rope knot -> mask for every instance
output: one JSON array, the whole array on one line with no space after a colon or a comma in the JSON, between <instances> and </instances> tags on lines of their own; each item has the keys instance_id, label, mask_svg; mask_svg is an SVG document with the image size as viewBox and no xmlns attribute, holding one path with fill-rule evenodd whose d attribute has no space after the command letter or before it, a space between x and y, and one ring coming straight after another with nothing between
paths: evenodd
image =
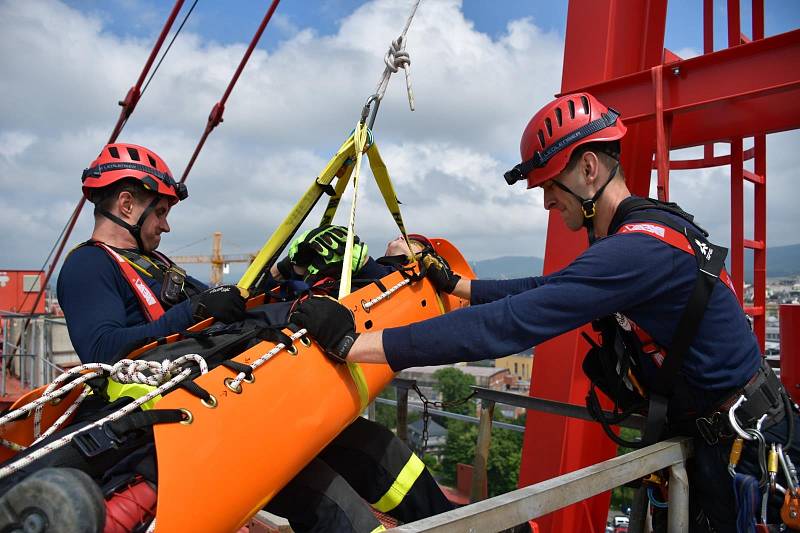
<instances>
[{"instance_id":1,"label":"rope knot","mask_svg":"<svg viewBox=\"0 0 800 533\"><path fill-rule=\"evenodd\" d=\"M393 40L384 58L385 65L392 73L396 73L400 68L407 69L410 65L411 62L409 53L405 50L405 43L403 37L401 36L394 40Z\"/></svg>"}]
</instances>

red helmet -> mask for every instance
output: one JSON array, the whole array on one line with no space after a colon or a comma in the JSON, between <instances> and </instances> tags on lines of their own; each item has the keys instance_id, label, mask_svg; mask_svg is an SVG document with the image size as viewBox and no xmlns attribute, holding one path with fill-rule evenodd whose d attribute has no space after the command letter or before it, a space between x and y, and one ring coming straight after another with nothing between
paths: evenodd
<instances>
[{"instance_id":1,"label":"red helmet","mask_svg":"<svg viewBox=\"0 0 800 533\"><path fill-rule=\"evenodd\" d=\"M189 195L184 183L176 183L167 165L157 154L146 148L133 144L115 143L106 145L98 156L82 174L82 188L84 196L91 200L90 194L92 190L106 187L122 179L138 179L146 189L167 197L172 206Z\"/></svg>"},{"instance_id":2,"label":"red helmet","mask_svg":"<svg viewBox=\"0 0 800 533\"><path fill-rule=\"evenodd\" d=\"M565 168L573 151L577 146L590 142L618 140L624 136L627 130L617 111L604 105L588 93L577 93L559 97L536 113L525 128L520 145L521 156L523 161L505 174L505 178L509 185L527 177L528 188L534 188L551 179Z\"/></svg>"}]
</instances>

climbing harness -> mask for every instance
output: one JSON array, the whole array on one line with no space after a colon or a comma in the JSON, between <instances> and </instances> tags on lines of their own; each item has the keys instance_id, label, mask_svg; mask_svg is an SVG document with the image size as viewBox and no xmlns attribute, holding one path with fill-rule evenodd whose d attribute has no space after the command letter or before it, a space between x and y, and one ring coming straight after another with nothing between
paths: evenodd
<instances>
[{"instance_id":1,"label":"climbing harness","mask_svg":"<svg viewBox=\"0 0 800 533\"><path fill-rule=\"evenodd\" d=\"M693 291L680 319L670 348L665 352L645 337L637 326L621 315L595 321L595 327L603 333L602 346L591 342L592 347L584 360L583 368L592 382L587 398L587 407L594 418L600 422L609 438L621 445L639 447L658 441L666 427L668 399L675 393L680 367L698 329L717 279L721 279L733 291L732 286L723 268L727 250L708 242L705 234L681 225L662 212L668 212L692 224L692 218L673 204L631 197L622 202L610 225L611 233L626 234L645 234L694 256L697 262L697 277ZM626 441L612 432L610 425L620 422L635 412L642 412L647 404L647 423L642 441ZM643 390L638 361L650 359L658 369L657 378L651 383L648 391ZM613 413L610 417L604 415L595 392L596 385L615 401ZM631 212L651 210L636 220L623 222Z\"/></svg>"}]
</instances>

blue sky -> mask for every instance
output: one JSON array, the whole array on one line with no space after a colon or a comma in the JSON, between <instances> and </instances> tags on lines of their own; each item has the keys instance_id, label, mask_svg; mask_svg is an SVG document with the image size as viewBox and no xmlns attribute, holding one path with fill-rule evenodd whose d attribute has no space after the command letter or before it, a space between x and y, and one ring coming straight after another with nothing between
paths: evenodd
<instances>
[{"instance_id":1,"label":"blue sky","mask_svg":"<svg viewBox=\"0 0 800 533\"><path fill-rule=\"evenodd\" d=\"M564 35L566 26L567 0L463 0L464 16L473 23L476 30L496 38L505 32L509 22L529 16L539 28ZM187 23L187 29L219 43L226 44L249 40L263 16L270 0L254 1L235 0L225 1L199 0L194 12ZM330 35L336 32L343 18L363 4L367 0L283 0L275 11L282 24L270 26L262 39L262 46L270 51L297 29L311 28L320 35ZM86 12L95 12L108 23L108 29L121 36L135 36L157 31L174 3L166 0L111 0L101 3L96 0L71 0L66 3ZM702 51L702 4L700 0L673 0L668 3L666 46L674 51L689 48ZM800 26L800 0L765 0L765 29L767 36L791 30ZM715 49L727 46L727 0L715 0ZM751 1L740 1L742 27L748 35L751 24ZM182 14L192 5L192 0L186 0ZM438 0L423 0L421 5L424 10L425 3ZM410 6L411 0L397 0Z\"/></svg>"}]
</instances>

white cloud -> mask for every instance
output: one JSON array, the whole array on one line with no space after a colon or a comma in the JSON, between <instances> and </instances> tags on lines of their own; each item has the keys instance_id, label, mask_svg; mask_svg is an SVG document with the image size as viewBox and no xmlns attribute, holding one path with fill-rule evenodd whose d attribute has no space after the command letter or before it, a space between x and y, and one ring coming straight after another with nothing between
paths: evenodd
<instances>
[{"instance_id":1,"label":"white cloud","mask_svg":"<svg viewBox=\"0 0 800 533\"><path fill-rule=\"evenodd\" d=\"M546 221L540 192L506 187L502 172L517 162L519 135L533 112L559 90L563 43L558 35L544 32L528 19L513 21L497 39L479 32L464 17L459 0L439 0L422 4L408 34L417 111L409 113L402 72L393 77L376 123L375 135L395 183L409 230L450 238L471 259L510 255L543 255ZM281 34L289 36L269 53L257 48L228 102L224 121L211 135L189 179L190 199L171 213L172 232L161 245L166 252L221 230L232 254L258 249L351 131L382 70L385 50L402 28L408 5L390 0L374 0L343 18L337 33L325 36L278 18ZM80 171L97 155L120 111L117 104L138 76L154 37L121 38L108 31L103 13L83 13L54 0L36 1L11 0L0 3L0 95L0 244L5 268L38 267L80 196ZM202 131L211 107L221 96L247 44L222 45L183 30L119 140L150 146L180 175ZM378 252L396 231L367 172L360 200L358 231ZM790 158L770 167L772 215L786 220ZM697 198L716 197L717 175L705 174L701 180L685 183L690 205ZM770 228L772 242L793 242L794 230L779 222ZM88 238L92 218L87 208L70 243ZM797 145L795 133L776 139L777 146ZM208 241L179 253L210 253ZM720 200L719 217L728 216ZM771 165L778 154L770 145ZM206 278L206 266L195 271Z\"/></svg>"}]
</instances>

